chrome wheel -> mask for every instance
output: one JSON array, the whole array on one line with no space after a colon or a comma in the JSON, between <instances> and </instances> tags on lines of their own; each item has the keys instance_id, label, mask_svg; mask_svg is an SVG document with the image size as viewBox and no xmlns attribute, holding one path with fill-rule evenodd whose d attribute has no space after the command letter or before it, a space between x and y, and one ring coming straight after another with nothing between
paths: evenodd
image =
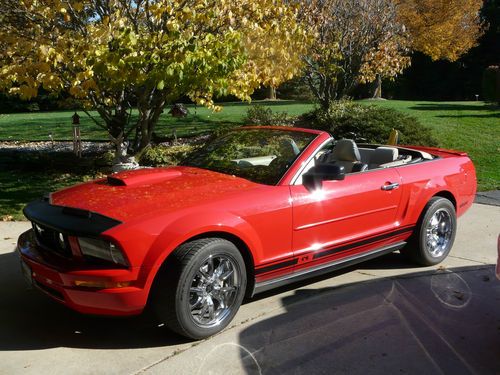
<instances>
[{"instance_id":1,"label":"chrome wheel","mask_svg":"<svg viewBox=\"0 0 500 375\"><path fill-rule=\"evenodd\" d=\"M425 245L427 250L432 257L437 258L441 257L448 249L453 232L453 222L449 212L445 209L441 208L436 211L428 222L426 228L426 240Z\"/></svg>"},{"instance_id":2,"label":"chrome wheel","mask_svg":"<svg viewBox=\"0 0 500 375\"><path fill-rule=\"evenodd\" d=\"M203 328L209 328L219 325L231 312L237 298L241 283L240 271L236 263L231 257L224 255L216 255L209 257L202 262L200 267L196 272L192 281L189 293L189 302L192 320L199 326Z\"/></svg>"}]
</instances>

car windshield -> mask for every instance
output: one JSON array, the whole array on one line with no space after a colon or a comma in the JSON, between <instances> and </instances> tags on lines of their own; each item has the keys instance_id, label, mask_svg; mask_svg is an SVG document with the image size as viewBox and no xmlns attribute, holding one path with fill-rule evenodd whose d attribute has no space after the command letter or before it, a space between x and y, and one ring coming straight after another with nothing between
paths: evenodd
<instances>
[{"instance_id":1,"label":"car windshield","mask_svg":"<svg viewBox=\"0 0 500 375\"><path fill-rule=\"evenodd\" d=\"M317 135L312 133L275 129L254 129L233 130L227 134L210 142L204 147L190 155L181 165L201 168L232 175L247 179L253 182L271 185L276 185L288 169L307 146Z\"/></svg>"}]
</instances>

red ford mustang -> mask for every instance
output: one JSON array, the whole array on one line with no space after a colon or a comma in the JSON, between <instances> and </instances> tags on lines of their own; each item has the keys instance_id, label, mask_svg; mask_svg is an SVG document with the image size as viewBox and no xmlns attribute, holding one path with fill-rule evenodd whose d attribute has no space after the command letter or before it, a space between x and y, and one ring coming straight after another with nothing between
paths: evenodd
<instances>
[{"instance_id":1,"label":"red ford mustang","mask_svg":"<svg viewBox=\"0 0 500 375\"><path fill-rule=\"evenodd\" d=\"M450 252L456 232L456 219L472 205L476 189L476 177L473 164L464 152L418 147L393 147L355 143L346 139L335 141L327 132L281 127L248 127L234 131L211 142L186 159L181 166L124 172L54 193L47 199L30 203L23 211L34 227L20 236L18 244L23 272L35 286L56 300L82 313L113 315L138 315L149 304L171 329L183 335L197 339L209 336L223 329L233 319L244 297L295 281L343 267L398 250L422 265L433 265L442 261Z\"/></svg>"}]
</instances>

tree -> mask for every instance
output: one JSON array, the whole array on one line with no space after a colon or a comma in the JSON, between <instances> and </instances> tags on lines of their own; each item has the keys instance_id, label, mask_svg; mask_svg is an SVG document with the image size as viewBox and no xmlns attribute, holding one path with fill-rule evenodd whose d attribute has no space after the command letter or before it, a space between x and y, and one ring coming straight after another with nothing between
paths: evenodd
<instances>
[{"instance_id":1,"label":"tree","mask_svg":"<svg viewBox=\"0 0 500 375\"><path fill-rule=\"evenodd\" d=\"M316 35L316 39L306 58L306 75L309 85L322 106L327 107L331 100L339 99L350 94L359 83L372 82L377 77L392 77L399 73L409 64L408 49L408 35L404 26L399 20L396 5L392 0L311 0L302 4L302 19Z\"/></svg>"},{"instance_id":2,"label":"tree","mask_svg":"<svg viewBox=\"0 0 500 375\"><path fill-rule=\"evenodd\" d=\"M308 39L306 32L297 21L297 7L286 4L285 0L261 0L257 2L243 0L0 0L0 89L25 99L33 98L41 87L50 92L66 92L83 103L87 114L91 108L99 113L100 118L93 118L96 123L106 129L117 144L135 135L135 141L130 147L133 152L140 151L149 144L153 131L166 104L185 94L198 104L219 110L212 100L215 95L232 95L247 101L253 91L262 84L276 86L298 72ZM132 116L132 105L137 107L138 115L136 119Z\"/></svg>"},{"instance_id":3,"label":"tree","mask_svg":"<svg viewBox=\"0 0 500 375\"><path fill-rule=\"evenodd\" d=\"M483 23L480 16L480 11L483 5L483 0L397 0L398 16L407 28L411 36L411 49L419 51L429 56L434 60L445 59L451 61L455 61L462 55L476 45L477 41L484 31Z\"/></svg>"},{"instance_id":4,"label":"tree","mask_svg":"<svg viewBox=\"0 0 500 375\"><path fill-rule=\"evenodd\" d=\"M353 1L340 0L313 0L303 3L302 17L311 30L316 32L317 38L306 60L307 66L306 70L309 84L322 106L328 106L329 101L351 95L353 89L361 83L375 82L373 97L380 97L382 79L395 77L410 65L410 55L412 51L419 51L430 56L433 60L440 59L455 60L475 45L477 40L482 33L483 25L479 14L483 1L479 0L360 0Z\"/></svg>"}]
</instances>

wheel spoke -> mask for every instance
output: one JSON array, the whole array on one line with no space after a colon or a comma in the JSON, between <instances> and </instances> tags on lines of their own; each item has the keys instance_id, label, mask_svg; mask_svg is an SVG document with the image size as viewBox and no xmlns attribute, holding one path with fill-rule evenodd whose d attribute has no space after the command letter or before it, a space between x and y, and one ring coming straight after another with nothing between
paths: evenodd
<instances>
[{"instance_id":1,"label":"wheel spoke","mask_svg":"<svg viewBox=\"0 0 500 375\"><path fill-rule=\"evenodd\" d=\"M229 270L225 272L225 273L220 276L220 280L225 281L232 275L234 271L232 270L234 269L229 269Z\"/></svg>"},{"instance_id":2,"label":"wheel spoke","mask_svg":"<svg viewBox=\"0 0 500 375\"><path fill-rule=\"evenodd\" d=\"M201 305L203 306L205 303L206 298L204 297L200 297L202 298L198 298L196 302L193 304L191 306L192 313L197 309L195 308ZM198 309L198 314L200 314L200 312Z\"/></svg>"},{"instance_id":3,"label":"wheel spoke","mask_svg":"<svg viewBox=\"0 0 500 375\"><path fill-rule=\"evenodd\" d=\"M209 297L205 300L207 301L205 306L209 321L211 321L214 319L215 315L214 305L213 301L211 297Z\"/></svg>"},{"instance_id":4,"label":"wheel spoke","mask_svg":"<svg viewBox=\"0 0 500 375\"><path fill-rule=\"evenodd\" d=\"M436 240L432 240L431 243L432 251L435 251L436 249L437 244Z\"/></svg>"},{"instance_id":5,"label":"wheel spoke","mask_svg":"<svg viewBox=\"0 0 500 375\"><path fill-rule=\"evenodd\" d=\"M209 257L207 260L208 269L207 272L211 277L214 273L214 261L213 257Z\"/></svg>"},{"instance_id":6,"label":"wheel spoke","mask_svg":"<svg viewBox=\"0 0 500 375\"><path fill-rule=\"evenodd\" d=\"M200 287L191 287L190 290L190 292L195 293L198 295L202 295L203 293L203 289Z\"/></svg>"},{"instance_id":7,"label":"wheel spoke","mask_svg":"<svg viewBox=\"0 0 500 375\"><path fill-rule=\"evenodd\" d=\"M205 265L201 266L203 267L200 267L198 272L203 281L208 281L210 279L210 275L207 270L206 268L209 268Z\"/></svg>"},{"instance_id":8,"label":"wheel spoke","mask_svg":"<svg viewBox=\"0 0 500 375\"><path fill-rule=\"evenodd\" d=\"M208 297L206 297L205 299L204 297L202 304L199 314L201 319L203 319L207 313L209 308L208 299Z\"/></svg>"},{"instance_id":9,"label":"wheel spoke","mask_svg":"<svg viewBox=\"0 0 500 375\"><path fill-rule=\"evenodd\" d=\"M442 234L447 235L451 232L451 225L448 224L450 223L444 222L443 221L440 227L440 230Z\"/></svg>"},{"instance_id":10,"label":"wheel spoke","mask_svg":"<svg viewBox=\"0 0 500 375\"><path fill-rule=\"evenodd\" d=\"M227 294L225 293L231 292L236 290L236 287L234 286L227 286L225 287L224 287L220 289L221 293Z\"/></svg>"},{"instance_id":11,"label":"wheel spoke","mask_svg":"<svg viewBox=\"0 0 500 375\"><path fill-rule=\"evenodd\" d=\"M224 272L224 270L227 266L227 261L221 261L217 267L214 272L214 274L218 279Z\"/></svg>"},{"instance_id":12,"label":"wheel spoke","mask_svg":"<svg viewBox=\"0 0 500 375\"><path fill-rule=\"evenodd\" d=\"M224 309L227 307L225 298L224 297L224 296L219 293L212 296L212 298L216 300L219 303L218 310L223 309Z\"/></svg>"},{"instance_id":13,"label":"wheel spoke","mask_svg":"<svg viewBox=\"0 0 500 375\"><path fill-rule=\"evenodd\" d=\"M433 215L430 222L431 227L435 227L439 224L439 220L437 216L437 213Z\"/></svg>"}]
</instances>

